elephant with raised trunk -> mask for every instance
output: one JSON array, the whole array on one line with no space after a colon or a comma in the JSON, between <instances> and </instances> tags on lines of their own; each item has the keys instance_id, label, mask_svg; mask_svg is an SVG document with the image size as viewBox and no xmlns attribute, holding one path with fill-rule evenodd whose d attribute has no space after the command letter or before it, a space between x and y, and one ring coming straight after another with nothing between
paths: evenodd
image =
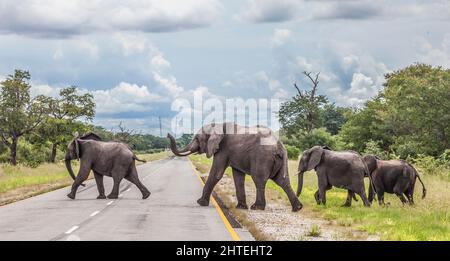
<instances>
[{"instance_id":1,"label":"elephant with raised trunk","mask_svg":"<svg viewBox=\"0 0 450 261\"><path fill-rule=\"evenodd\" d=\"M137 186L141 191L143 199L148 198L151 194L145 186L140 182L135 164L135 160L142 161L137 158L127 145L119 142L103 142L100 137L93 133L90 133L81 137L78 136L73 139L68 146L65 158L66 167L70 175L74 180L71 191L67 196L72 199L75 199L77 189L88 177L91 170L93 171L99 194L98 199L106 199L103 181L103 176L108 176L113 178L114 183L112 191L108 196L109 200L118 198L120 181L124 178ZM71 160L80 160L80 168L77 176L74 175L71 164Z\"/></svg>"},{"instance_id":2,"label":"elephant with raised trunk","mask_svg":"<svg viewBox=\"0 0 450 261\"><path fill-rule=\"evenodd\" d=\"M403 160L382 160L374 155L367 155L363 158L366 163L374 181L375 191L371 188L369 190L369 201L372 202L375 194L377 194L379 205L384 205L384 192L397 195L403 204L407 202L412 205L415 203L413 198L416 179L418 179L422 186L422 198L425 198L426 194L426 189L416 169L409 163ZM406 195L406 200L404 196L404 195Z\"/></svg>"},{"instance_id":3,"label":"elephant with raised trunk","mask_svg":"<svg viewBox=\"0 0 450 261\"><path fill-rule=\"evenodd\" d=\"M245 127L230 123L214 124L206 125L196 134L191 142L184 148L180 150L177 148L175 139L169 134L168 135L173 153L178 156L186 156L195 153L201 154L205 153L208 158L213 157L213 163L201 197L197 202L202 206L208 206L213 189L218 182L223 176L226 168L231 165L238 203L236 207L243 209L248 209L246 201L245 184L245 175L250 174L256 186L257 192L256 201L251 207L251 209L264 210L266 205L265 194L265 187L268 180L271 179L284 190L288 197L292 206L292 211L297 211L301 209L302 205L296 196L291 187L288 171L288 160L286 150L280 141L272 134L271 130L265 127L258 126L254 127Z\"/></svg>"},{"instance_id":4,"label":"elephant with raised trunk","mask_svg":"<svg viewBox=\"0 0 450 261\"><path fill-rule=\"evenodd\" d=\"M369 175L367 167L362 158L358 153L350 151L332 151L329 147L323 146L315 146L310 149L304 151L300 160L298 168L298 187L297 196L300 196L302 190L304 173L313 169L315 170L318 178L318 189L314 196L316 200L317 204L326 204L326 191L334 187L347 189L348 193L346 201L343 206L347 207L351 206L355 193L360 196L365 206L369 207L370 203L366 196L364 185L364 177Z\"/></svg>"}]
</instances>

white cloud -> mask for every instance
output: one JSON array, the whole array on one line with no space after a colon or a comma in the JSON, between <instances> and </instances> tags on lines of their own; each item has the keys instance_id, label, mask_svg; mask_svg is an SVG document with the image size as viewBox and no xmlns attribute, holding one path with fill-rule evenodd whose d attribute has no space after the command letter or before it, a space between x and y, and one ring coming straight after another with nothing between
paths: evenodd
<instances>
[{"instance_id":1,"label":"white cloud","mask_svg":"<svg viewBox=\"0 0 450 261\"><path fill-rule=\"evenodd\" d=\"M157 83L167 91L167 93L170 97L175 98L179 96L184 92L184 88L182 86L178 85L176 78L173 76L169 76L165 77L160 73L156 71L153 71L153 78L155 81Z\"/></svg>"},{"instance_id":2,"label":"white cloud","mask_svg":"<svg viewBox=\"0 0 450 261\"><path fill-rule=\"evenodd\" d=\"M300 7L303 1L297 0L248 0L246 9L238 16L241 20L245 20L257 23L268 22L281 22L291 20L293 19Z\"/></svg>"},{"instance_id":3,"label":"white cloud","mask_svg":"<svg viewBox=\"0 0 450 261\"><path fill-rule=\"evenodd\" d=\"M418 53L416 57L417 62L427 63L436 66L442 66L450 69L450 34L446 34L443 38L440 44L434 46L431 42L424 38L419 38L415 39L415 44L418 50Z\"/></svg>"},{"instance_id":4,"label":"white cloud","mask_svg":"<svg viewBox=\"0 0 450 261\"><path fill-rule=\"evenodd\" d=\"M164 101L164 98L157 94L151 92L147 86L138 86L140 85L123 82L111 89L105 90L96 90L92 92L97 106L96 111L103 114L111 114L123 112L141 112L150 111L152 108L152 103Z\"/></svg>"},{"instance_id":5,"label":"white cloud","mask_svg":"<svg viewBox=\"0 0 450 261\"><path fill-rule=\"evenodd\" d=\"M292 35L292 31L288 29L275 29L271 41L272 46L278 47L279 46L283 45L290 39Z\"/></svg>"},{"instance_id":6,"label":"white cloud","mask_svg":"<svg viewBox=\"0 0 450 261\"><path fill-rule=\"evenodd\" d=\"M118 0L99 0L95 1L85 0L60 1L48 0L25 0L19 1L3 0L0 6L0 16L2 20L0 27L0 32L38 36L63 37L101 31L128 31L159 32L174 31L208 26L218 17L222 9L221 3L217 0L185 0L181 1L173 0L160 1L156 0L137 0L129 1L125 4Z\"/></svg>"},{"instance_id":7,"label":"white cloud","mask_svg":"<svg viewBox=\"0 0 450 261\"><path fill-rule=\"evenodd\" d=\"M171 65L169 61L164 58L163 54L156 54L151 60L151 65L154 70L160 71L165 69L170 68Z\"/></svg>"},{"instance_id":8,"label":"white cloud","mask_svg":"<svg viewBox=\"0 0 450 261\"><path fill-rule=\"evenodd\" d=\"M124 56L128 56L134 54L139 54L144 52L150 49L150 50L155 49L145 36L144 34L140 33L129 33L119 32L115 34L114 33L113 39L119 44L122 49L123 54Z\"/></svg>"},{"instance_id":9,"label":"white cloud","mask_svg":"<svg viewBox=\"0 0 450 261\"><path fill-rule=\"evenodd\" d=\"M378 94L380 87L376 85L373 79L361 73L354 73L352 79L349 89L345 90L338 87L331 88L328 90L330 93L336 100L339 105L343 105L347 106L358 107L362 106L366 101L374 97Z\"/></svg>"}]
</instances>

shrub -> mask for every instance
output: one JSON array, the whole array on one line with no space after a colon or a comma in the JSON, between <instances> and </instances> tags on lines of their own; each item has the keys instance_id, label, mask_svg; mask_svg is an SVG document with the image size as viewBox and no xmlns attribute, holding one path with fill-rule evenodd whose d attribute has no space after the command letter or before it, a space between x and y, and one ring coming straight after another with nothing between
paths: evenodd
<instances>
[{"instance_id":1,"label":"shrub","mask_svg":"<svg viewBox=\"0 0 450 261\"><path fill-rule=\"evenodd\" d=\"M300 154L300 150L297 148L293 146L287 145L285 145L287 152L289 160L290 159L297 160Z\"/></svg>"},{"instance_id":2,"label":"shrub","mask_svg":"<svg viewBox=\"0 0 450 261\"><path fill-rule=\"evenodd\" d=\"M305 150L317 145L322 146L328 146L332 148L335 148L336 144L336 137L332 135L324 128L318 128L320 129L315 129L310 133L298 138L299 143L299 147L301 150Z\"/></svg>"},{"instance_id":3,"label":"shrub","mask_svg":"<svg viewBox=\"0 0 450 261\"><path fill-rule=\"evenodd\" d=\"M382 142L378 141L369 140L369 141L365 143L365 149L363 154L367 155L368 154L372 154L377 156L383 159L388 159L388 155L387 152L382 149L380 145L381 143Z\"/></svg>"}]
</instances>

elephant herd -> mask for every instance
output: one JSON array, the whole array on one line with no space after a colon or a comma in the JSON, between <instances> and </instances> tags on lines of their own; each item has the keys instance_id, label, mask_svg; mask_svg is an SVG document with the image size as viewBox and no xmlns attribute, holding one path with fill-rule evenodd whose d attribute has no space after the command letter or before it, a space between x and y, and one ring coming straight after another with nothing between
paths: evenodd
<instances>
[{"instance_id":1,"label":"elephant herd","mask_svg":"<svg viewBox=\"0 0 450 261\"><path fill-rule=\"evenodd\" d=\"M176 156L187 156L191 154L205 154L209 158L213 157L212 166L201 196L196 202L202 206L208 206L212 192L215 186L223 176L226 169L231 166L238 202L236 208L247 209L245 186L245 176L249 173L256 187L256 200L250 208L256 210L264 210L266 205L265 193L266 183L270 179L280 186L287 195L294 212L300 210L303 206L299 199L302 190L304 173L314 169L318 179L318 189L313 196L318 204L326 204L326 192L333 187L347 189L347 198L343 206L350 207L353 200L357 201L356 194L361 198L364 206L369 207L376 196L380 205L384 205L384 193L392 193L399 197L402 203L414 204L413 196L416 179L422 184L422 199L426 194L426 189L416 169L406 161L400 160L384 161L373 155L362 156L354 151L334 151L325 146L315 146L303 152L298 165L298 188L296 193L292 190L288 168L288 162L287 151L279 139L274 135L270 129L262 126L246 127L231 123L204 125L185 148L178 149L174 138L169 133L170 148ZM119 142L103 142L96 134L90 133L81 137L76 137L68 146L66 154L66 166L74 182L68 197L74 200L77 189L87 178L92 169L99 192L98 199L106 198L103 183L103 176L109 176L113 178L114 184L112 191L107 197L111 199L117 198L120 182L124 178L137 186L141 192L144 200L150 196L150 192L139 180L135 164L136 160L140 161L127 145ZM71 160L80 160L80 169L78 174L75 178L71 165ZM364 181L365 176L369 179L369 187L368 198L366 195Z\"/></svg>"}]
</instances>

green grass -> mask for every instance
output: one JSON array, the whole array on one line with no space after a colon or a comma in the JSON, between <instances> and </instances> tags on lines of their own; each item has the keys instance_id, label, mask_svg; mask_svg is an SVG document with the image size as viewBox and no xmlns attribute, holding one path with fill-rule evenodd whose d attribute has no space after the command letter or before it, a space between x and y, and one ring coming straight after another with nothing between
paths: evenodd
<instances>
[{"instance_id":1,"label":"green grass","mask_svg":"<svg viewBox=\"0 0 450 261\"><path fill-rule=\"evenodd\" d=\"M347 197L347 191L340 189L333 189L327 192L327 206L320 206L316 204L313 195L317 188L317 176L313 171L305 173L303 190L300 199L305 206L303 210L307 214L331 221L337 226L350 227L356 230L366 231L371 234L379 235L381 240L398 240L413 241L436 240L450 240L450 182L447 177L440 175L433 175L422 172L422 178L427 189L427 197L422 201L421 196L421 186L419 182L416 183L415 200L416 206L402 206L400 201L395 195L385 194L385 202L390 202L390 206L380 207L376 201L370 209L363 206L360 197L358 202L353 202L352 207L348 208L341 207ZM189 158L206 173L212 162L204 156L194 155ZM296 172L298 161L289 161L289 171L293 188L297 189L297 177ZM270 181L267 184L267 189L277 191L284 200L288 202L286 195L274 182ZM225 173L230 174L230 168ZM246 179L252 182L250 178Z\"/></svg>"},{"instance_id":2,"label":"green grass","mask_svg":"<svg viewBox=\"0 0 450 261\"><path fill-rule=\"evenodd\" d=\"M168 151L164 151L162 152L147 154L139 154L136 156L140 159L144 160L148 162L159 160L169 157L172 153ZM142 164L143 163L137 162L138 164Z\"/></svg>"}]
</instances>

